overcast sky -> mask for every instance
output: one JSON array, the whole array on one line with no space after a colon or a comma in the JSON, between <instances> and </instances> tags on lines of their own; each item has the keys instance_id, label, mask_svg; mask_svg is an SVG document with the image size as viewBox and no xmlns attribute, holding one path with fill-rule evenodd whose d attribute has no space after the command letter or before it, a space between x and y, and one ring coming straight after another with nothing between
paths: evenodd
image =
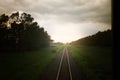
<instances>
[{"instance_id":1,"label":"overcast sky","mask_svg":"<svg viewBox=\"0 0 120 80\"><path fill-rule=\"evenodd\" d=\"M111 29L111 0L0 0L0 14L7 13L5 14L10 14L13 12L19 11L28 13L32 15L34 17L35 21L37 21L41 27L45 27L44 28L48 33L51 37L52 39L56 41L67 42L73 41L78 39L95 33L99 31L103 31L109 29Z\"/></svg>"}]
</instances>

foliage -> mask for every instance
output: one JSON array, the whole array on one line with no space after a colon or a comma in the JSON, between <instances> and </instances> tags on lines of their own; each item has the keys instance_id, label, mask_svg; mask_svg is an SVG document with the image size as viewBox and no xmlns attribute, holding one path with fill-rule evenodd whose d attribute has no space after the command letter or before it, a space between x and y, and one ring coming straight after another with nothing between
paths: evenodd
<instances>
[{"instance_id":1,"label":"foliage","mask_svg":"<svg viewBox=\"0 0 120 80\"><path fill-rule=\"evenodd\" d=\"M15 12L17 13L13 13L9 16L4 14L0 16L0 50L28 50L37 49L41 47L44 47L49 46L49 42L51 41L50 37L46 31L44 31L44 28L40 27L39 26L37 22L34 22L34 18L29 14L25 13L20 14L19 12Z\"/></svg>"},{"instance_id":2,"label":"foliage","mask_svg":"<svg viewBox=\"0 0 120 80\"><path fill-rule=\"evenodd\" d=\"M68 48L70 52L71 57L72 56L75 61L77 65L81 72L82 70L87 76L89 80L112 80L113 76L112 71L112 48L110 47L103 47L87 46L74 46L72 45L68 47Z\"/></svg>"},{"instance_id":3,"label":"foliage","mask_svg":"<svg viewBox=\"0 0 120 80\"><path fill-rule=\"evenodd\" d=\"M51 62L52 61L54 60L63 47L62 45L58 45L60 46L50 47L42 48L39 50L30 51L18 52L13 52L11 53L9 52L5 54L3 53L0 54L0 60L1 64L0 69L0 80L38 80L41 74L45 72L43 71L47 69L46 68ZM52 52L54 50L57 52Z\"/></svg>"},{"instance_id":4,"label":"foliage","mask_svg":"<svg viewBox=\"0 0 120 80\"><path fill-rule=\"evenodd\" d=\"M93 35L80 39L76 41L74 41L70 44L79 45L86 45L99 46L112 46L112 30L106 30L108 31L100 32L100 31L97 33Z\"/></svg>"}]
</instances>

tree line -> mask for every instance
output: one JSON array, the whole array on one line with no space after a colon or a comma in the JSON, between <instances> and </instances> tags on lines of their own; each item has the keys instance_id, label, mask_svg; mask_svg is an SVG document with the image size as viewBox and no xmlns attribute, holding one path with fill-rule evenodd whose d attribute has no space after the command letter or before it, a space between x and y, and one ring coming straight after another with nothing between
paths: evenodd
<instances>
[{"instance_id":1,"label":"tree line","mask_svg":"<svg viewBox=\"0 0 120 80\"><path fill-rule=\"evenodd\" d=\"M85 37L76 41L71 42L70 44L75 45L83 45L96 46L112 46L113 40L112 34L112 30L105 30L107 31L100 32L100 31L93 35Z\"/></svg>"},{"instance_id":2,"label":"tree line","mask_svg":"<svg viewBox=\"0 0 120 80\"><path fill-rule=\"evenodd\" d=\"M42 47L46 47L50 45L50 41L51 41L50 37L47 32L47 31L44 30L44 28L39 26L37 22L35 22L33 17L30 14L24 13L15 12L10 15L2 14L0 17L0 48L1 52L3 49L3 51L8 50L29 50L38 49Z\"/></svg>"}]
</instances>

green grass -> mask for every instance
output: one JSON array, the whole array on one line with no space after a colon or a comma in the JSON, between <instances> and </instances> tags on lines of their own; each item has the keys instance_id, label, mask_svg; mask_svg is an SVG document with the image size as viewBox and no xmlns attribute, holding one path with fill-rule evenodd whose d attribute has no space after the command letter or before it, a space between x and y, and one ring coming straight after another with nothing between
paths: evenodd
<instances>
[{"instance_id":1,"label":"green grass","mask_svg":"<svg viewBox=\"0 0 120 80\"><path fill-rule=\"evenodd\" d=\"M112 48L110 47L98 47L82 46L68 46L69 51L79 68L80 69L86 74L89 80L112 80Z\"/></svg>"},{"instance_id":2,"label":"green grass","mask_svg":"<svg viewBox=\"0 0 120 80\"><path fill-rule=\"evenodd\" d=\"M63 46L57 46L55 47L44 48L37 51L28 51L24 52L12 53L0 54L0 80L38 80L39 75L42 74L42 71L43 73L47 65L49 65L50 62L56 57L60 50Z\"/></svg>"}]
</instances>

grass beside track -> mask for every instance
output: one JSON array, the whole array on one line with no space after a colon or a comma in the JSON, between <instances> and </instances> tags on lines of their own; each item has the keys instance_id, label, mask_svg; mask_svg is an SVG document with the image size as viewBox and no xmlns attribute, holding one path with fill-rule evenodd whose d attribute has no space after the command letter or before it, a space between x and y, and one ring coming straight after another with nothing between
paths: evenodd
<instances>
[{"instance_id":1,"label":"grass beside track","mask_svg":"<svg viewBox=\"0 0 120 80\"><path fill-rule=\"evenodd\" d=\"M46 67L57 55L63 46L62 45L58 45L60 46L57 46L46 48L41 49L37 51L30 51L14 53L10 53L2 54L1 52L0 57L0 80L38 80L39 75L42 74L42 73Z\"/></svg>"},{"instance_id":2,"label":"grass beside track","mask_svg":"<svg viewBox=\"0 0 120 80\"><path fill-rule=\"evenodd\" d=\"M89 80L112 80L112 48L110 47L98 47L82 46L70 46L69 44L68 48L70 52L70 53L78 66L87 76Z\"/></svg>"}]
</instances>

